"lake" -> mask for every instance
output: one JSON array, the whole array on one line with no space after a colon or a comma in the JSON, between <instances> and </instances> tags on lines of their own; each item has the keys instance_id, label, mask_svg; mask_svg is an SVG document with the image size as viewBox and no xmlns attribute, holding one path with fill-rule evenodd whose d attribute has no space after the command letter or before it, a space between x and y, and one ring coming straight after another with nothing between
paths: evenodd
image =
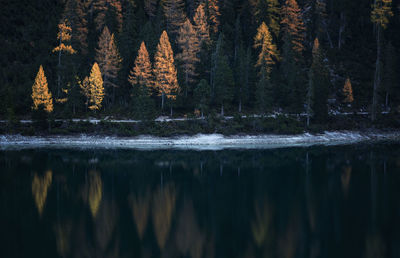
<instances>
[{"instance_id":1,"label":"lake","mask_svg":"<svg viewBox=\"0 0 400 258\"><path fill-rule=\"evenodd\" d=\"M0 151L0 192L1 222L0 257L217 257L336 257L400 257L400 144L357 144L345 146L243 150L196 151L186 150L138 150L96 149L90 150L68 149L29 149Z\"/></svg>"}]
</instances>

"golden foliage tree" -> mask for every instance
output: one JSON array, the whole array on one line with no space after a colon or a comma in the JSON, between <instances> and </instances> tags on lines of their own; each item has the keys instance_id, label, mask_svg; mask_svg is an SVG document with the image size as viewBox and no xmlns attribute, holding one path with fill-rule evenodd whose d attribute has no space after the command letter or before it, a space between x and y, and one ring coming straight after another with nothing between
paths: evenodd
<instances>
[{"instance_id":1,"label":"golden foliage tree","mask_svg":"<svg viewBox=\"0 0 400 258\"><path fill-rule=\"evenodd\" d=\"M163 8L165 17L166 19L167 30L170 36L174 36L178 34L179 29L185 21L186 17L185 11L185 2L182 0L166 0L162 1L162 3Z\"/></svg>"},{"instance_id":2,"label":"golden foliage tree","mask_svg":"<svg viewBox=\"0 0 400 258\"><path fill-rule=\"evenodd\" d=\"M205 4L201 3L197 8L193 18L194 26L196 32L199 40L200 46L204 43L209 44L210 42L210 28L209 24L207 20L207 17L205 13Z\"/></svg>"},{"instance_id":3,"label":"golden foliage tree","mask_svg":"<svg viewBox=\"0 0 400 258\"><path fill-rule=\"evenodd\" d=\"M282 20L281 22L283 35L291 41L293 51L299 56L301 56L304 49L305 31L305 26L302 17L301 9L299 7L296 0L286 0L284 5L282 7Z\"/></svg>"},{"instance_id":4,"label":"golden foliage tree","mask_svg":"<svg viewBox=\"0 0 400 258\"><path fill-rule=\"evenodd\" d=\"M42 215L45 203L47 198L48 190L51 185L52 181L52 171L48 170L45 174L44 176L39 176L35 173L32 183L32 192L36 206L38 210L40 216Z\"/></svg>"},{"instance_id":5,"label":"golden foliage tree","mask_svg":"<svg viewBox=\"0 0 400 258\"><path fill-rule=\"evenodd\" d=\"M170 44L168 36L166 31L162 32L155 56L154 72L155 76L155 86L159 93L162 97L162 109L164 106L164 101L165 97L174 100L176 99L176 95L179 91L179 85L177 79L177 73L176 68L174 62L173 52Z\"/></svg>"},{"instance_id":6,"label":"golden foliage tree","mask_svg":"<svg viewBox=\"0 0 400 258\"><path fill-rule=\"evenodd\" d=\"M101 108L103 99L104 97L104 90L102 76L98 64L95 62L91 70L91 72L88 81L89 105L89 109L94 110L98 110Z\"/></svg>"},{"instance_id":7,"label":"golden foliage tree","mask_svg":"<svg viewBox=\"0 0 400 258\"><path fill-rule=\"evenodd\" d=\"M110 34L109 28L105 27L99 39L98 46L96 50L96 55L95 59L99 66L103 77L104 84L104 88L108 90L108 89L113 88L113 94L112 96L114 101L115 95L115 89L117 86L115 80L121 67L122 60L119 54L115 41L114 34Z\"/></svg>"},{"instance_id":8,"label":"golden foliage tree","mask_svg":"<svg viewBox=\"0 0 400 258\"><path fill-rule=\"evenodd\" d=\"M354 100L352 87L350 79L351 78L347 78L345 82L344 86L342 90L343 96L344 94L344 98L343 102L346 103L352 103Z\"/></svg>"},{"instance_id":9,"label":"golden foliage tree","mask_svg":"<svg viewBox=\"0 0 400 258\"><path fill-rule=\"evenodd\" d=\"M184 77L185 85L185 96L187 96L188 91L190 83L194 82L194 78L196 75L196 65L199 61L198 54L200 50L200 43L196 32L193 27L192 23L187 18L183 26L179 30L179 35L177 41L179 47L181 51L176 57L180 62L182 70L184 73L185 79Z\"/></svg>"},{"instance_id":10,"label":"golden foliage tree","mask_svg":"<svg viewBox=\"0 0 400 258\"><path fill-rule=\"evenodd\" d=\"M143 41L138 52L138 55L135 61L134 66L130 72L128 79L129 83L133 86L138 85L144 87L150 88L153 87L154 80L153 78L152 65L150 61L149 55L145 44L144 41Z\"/></svg>"},{"instance_id":11,"label":"golden foliage tree","mask_svg":"<svg viewBox=\"0 0 400 258\"><path fill-rule=\"evenodd\" d=\"M208 14L209 22L211 29L212 33L217 34L219 30L220 20L219 22L220 13L218 4L218 0L210 0L206 3L208 3Z\"/></svg>"},{"instance_id":12,"label":"golden foliage tree","mask_svg":"<svg viewBox=\"0 0 400 258\"><path fill-rule=\"evenodd\" d=\"M256 65L258 67L260 67L260 73L263 68L268 79L273 67L279 59L279 54L276 46L273 42L272 35L264 21L257 30L257 33L254 39L254 47L260 49Z\"/></svg>"},{"instance_id":13,"label":"golden foliage tree","mask_svg":"<svg viewBox=\"0 0 400 258\"><path fill-rule=\"evenodd\" d=\"M32 95L31 95L33 102L33 106L31 107L35 110L36 110L42 105L45 111L49 113L53 112L53 105L52 94L49 92L47 80L45 75L44 72L42 65L40 67L34 83L32 87Z\"/></svg>"}]
</instances>

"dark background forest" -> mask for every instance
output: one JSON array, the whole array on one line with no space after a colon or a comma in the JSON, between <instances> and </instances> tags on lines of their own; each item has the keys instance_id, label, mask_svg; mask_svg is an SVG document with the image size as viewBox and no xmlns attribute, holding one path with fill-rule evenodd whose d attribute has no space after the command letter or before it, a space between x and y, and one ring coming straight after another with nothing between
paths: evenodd
<instances>
[{"instance_id":1,"label":"dark background forest","mask_svg":"<svg viewBox=\"0 0 400 258\"><path fill-rule=\"evenodd\" d=\"M374 0L298 0L300 19L305 29L302 35L300 56L295 57L293 42L285 36L285 27L295 27L299 24L284 24L282 10L284 6L293 1L243 0L213 0L207 1L185 0L70 0L66 1L32 0L2 1L0 12L0 116L5 119L9 116L25 116L31 112L32 100L32 84L41 64L44 69L53 98L59 97L58 76L62 73L62 88L70 88L67 102L53 104L56 116L68 118L87 115L89 111L85 109L84 98L80 92L78 82L88 75L95 60L100 36L106 25L114 36L121 60L112 90L105 88L106 97L112 94L114 98L104 101L103 109L98 114L109 114L117 116L136 117L150 110L153 115L160 115L160 97L155 94L151 94L152 105L137 105L137 93L128 78L137 56L140 45L144 40L152 63L162 31L167 30L174 55L180 90L173 102L174 108L178 114L191 114L200 107L210 112L220 112L221 103L229 114L240 111L249 114L279 111L298 113L307 111L307 89L310 84L310 70L326 72L314 83L316 88L323 84L327 92L313 94L314 103L334 109L342 106L349 109L371 111L377 56L377 43L382 44L382 56L379 61L381 72L379 87L378 109L395 111L400 102L398 74L398 54L400 46L400 0L393 0L390 7L392 13L386 26L382 26L382 36L377 40L377 26L371 18ZM192 22L197 6L203 2L205 14L210 27L210 39L208 44L202 44L196 53L195 72L192 80L186 82L183 61L175 58L183 49L178 43L179 31L186 17ZM279 55L269 66L270 75L265 76L257 64L261 49L255 45L255 38L263 22L267 25ZM57 38L58 26L63 19L69 19L72 30L72 39L70 43L77 53L69 56L64 53L62 72L58 63L58 54L52 50L60 44ZM343 88L348 77L350 79L354 100L351 105L343 104ZM320 59L318 63L313 51L316 37L319 41ZM218 8L217 22L212 20L210 8L214 4ZM208 88L217 87L214 93L206 94ZM276 10L272 10L269 2L277 2ZM278 23L273 23L271 15L277 18ZM213 72L213 63L220 66Z\"/></svg>"}]
</instances>

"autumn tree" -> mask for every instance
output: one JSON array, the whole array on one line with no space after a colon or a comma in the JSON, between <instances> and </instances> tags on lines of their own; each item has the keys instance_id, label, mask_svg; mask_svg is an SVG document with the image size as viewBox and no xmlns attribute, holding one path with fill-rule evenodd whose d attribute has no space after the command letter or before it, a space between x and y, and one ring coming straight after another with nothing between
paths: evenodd
<instances>
[{"instance_id":1,"label":"autumn tree","mask_svg":"<svg viewBox=\"0 0 400 258\"><path fill-rule=\"evenodd\" d=\"M390 19L393 15L392 8L392 0L375 0L372 6L371 19L374 24L376 36L377 50L377 57L375 67L373 94L372 108L371 117L372 121L375 121L377 116L378 102L378 92L380 87L382 74L381 70L382 46L381 48L382 42L382 30L386 29Z\"/></svg>"},{"instance_id":2,"label":"autumn tree","mask_svg":"<svg viewBox=\"0 0 400 258\"><path fill-rule=\"evenodd\" d=\"M185 2L182 0L164 0L162 2L164 13L166 20L166 25L169 36L170 35L174 37L178 34L179 30L179 29L183 24L184 23L186 18L185 9Z\"/></svg>"},{"instance_id":3,"label":"autumn tree","mask_svg":"<svg viewBox=\"0 0 400 258\"><path fill-rule=\"evenodd\" d=\"M176 100L176 94L180 91L179 85L177 79L177 73L176 68L174 62L173 52L170 44L168 36L166 31L162 32L155 56L154 70L155 80L155 86L162 98L162 103L161 107L164 108L165 97L172 100ZM171 114L172 112L172 104L171 106Z\"/></svg>"},{"instance_id":4,"label":"autumn tree","mask_svg":"<svg viewBox=\"0 0 400 258\"><path fill-rule=\"evenodd\" d=\"M256 24L260 24L264 22L265 22L269 28L275 39L278 39L280 30L280 17L281 13L279 1L277 0L257 0L250 3L253 5L253 11Z\"/></svg>"},{"instance_id":5,"label":"autumn tree","mask_svg":"<svg viewBox=\"0 0 400 258\"><path fill-rule=\"evenodd\" d=\"M343 103L351 104L354 100L352 87L350 79L351 78L347 78L346 80L343 88L342 91L343 97L344 95Z\"/></svg>"},{"instance_id":6,"label":"autumn tree","mask_svg":"<svg viewBox=\"0 0 400 258\"><path fill-rule=\"evenodd\" d=\"M217 34L219 30L220 20L220 16L219 5L218 0L209 0L207 1L208 7L208 17L211 30L211 32L215 35Z\"/></svg>"},{"instance_id":7,"label":"autumn tree","mask_svg":"<svg viewBox=\"0 0 400 258\"><path fill-rule=\"evenodd\" d=\"M103 81L100 69L97 63L95 62L91 70L90 75L88 81L89 106L90 111L91 110L98 110L101 108L103 99L104 97L104 92Z\"/></svg>"},{"instance_id":8,"label":"autumn tree","mask_svg":"<svg viewBox=\"0 0 400 258\"><path fill-rule=\"evenodd\" d=\"M286 0L284 5L282 7L282 22L281 20L282 28L283 38L291 43L291 46L298 60L301 57L304 50L305 28L304 23L302 17L301 10L297 4L296 0Z\"/></svg>"},{"instance_id":9,"label":"autumn tree","mask_svg":"<svg viewBox=\"0 0 400 258\"><path fill-rule=\"evenodd\" d=\"M197 34L200 46L203 44L209 44L210 42L210 37L209 24L207 20L207 17L205 13L205 5L206 4L202 3L197 8L193 18L194 25L193 26Z\"/></svg>"},{"instance_id":10,"label":"autumn tree","mask_svg":"<svg viewBox=\"0 0 400 258\"><path fill-rule=\"evenodd\" d=\"M87 21L88 4L92 1L76 0L67 0L64 11L63 17L69 21L72 30L71 37L71 44L76 51L78 52L81 57L86 55L88 50L88 19Z\"/></svg>"},{"instance_id":11,"label":"autumn tree","mask_svg":"<svg viewBox=\"0 0 400 258\"><path fill-rule=\"evenodd\" d=\"M103 75L104 87L108 92L112 88L112 102L115 102L115 88L118 87L115 81L118 75L120 69L120 65L122 60L119 55L119 53L115 41L114 34L111 35L107 27L105 27L99 39L98 46L96 50L96 55L95 60L98 64L100 68L102 75Z\"/></svg>"},{"instance_id":12,"label":"autumn tree","mask_svg":"<svg viewBox=\"0 0 400 258\"><path fill-rule=\"evenodd\" d=\"M279 54L276 46L273 42L272 36L266 24L263 22L257 30L257 33L254 39L254 47L259 50L258 58L257 61L256 66L259 67L260 71L263 69L266 71L265 75L269 78L271 72L273 67L279 59Z\"/></svg>"},{"instance_id":13,"label":"autumn tree","mask_svg":"<svg viewBox=\"0 0 400 258\"><path fill-rule=\"evenodd\" d=\"M44 73L44 71L42 65L40 67L34 83L32 87L32 93L31 98L32 96L33 104L32 109L37 110L42 107L47 113L51 113L53 110L53 104L52 95L49 91L48 86L47 79Z\"/></svg>"},{"instance_id":14,"label":"autumn tree","mask_svg":"<svg viewBox=\"0 0 400 258\"><path fill-rule=\"evenodd\" d=\"M193 27L192 23L187 18L183 26L179 30L179 34L177 38L178 47L182 51L175 57L181 64L181 68L184 74L185 89L184 90L186 98L189 90L189 85L193 82L196 75L196 65L199 61L198 54L200 50L200 43L196 32Z\"/></svg>"}]
</instances>

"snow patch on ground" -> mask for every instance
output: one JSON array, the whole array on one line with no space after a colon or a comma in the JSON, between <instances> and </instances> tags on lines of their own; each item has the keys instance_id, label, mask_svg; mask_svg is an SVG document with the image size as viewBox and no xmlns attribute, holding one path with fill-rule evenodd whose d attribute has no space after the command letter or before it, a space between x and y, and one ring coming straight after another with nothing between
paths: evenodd
<instances>
[{"instance_id":1,"label":"snow patch on ground","mask_svg":"<svg viewBox=\"0 0 400 258\"><path fill-rule=\"evenodd\" d=\"M319 145L341 145L372 141L400 141L400 132L382 133L378 133L370 132L366 133L345 131L339 132L327 132L320 134L314 134L306 133L298 135L262 135L252 136L248 135L244 136L225 136L218 134L201 134L193 136L161 137L148 136L126 137L94 136L81 135L79 136L48 136L44 137L36 136L6 135L0 136L0 149L5 150L9 149L42 148L78 148L82 149L99 148L115 148L138 149L182 149L205 150L236 149L265 149L289 147L295 147Z\"/></svg>"}]
</instances>

